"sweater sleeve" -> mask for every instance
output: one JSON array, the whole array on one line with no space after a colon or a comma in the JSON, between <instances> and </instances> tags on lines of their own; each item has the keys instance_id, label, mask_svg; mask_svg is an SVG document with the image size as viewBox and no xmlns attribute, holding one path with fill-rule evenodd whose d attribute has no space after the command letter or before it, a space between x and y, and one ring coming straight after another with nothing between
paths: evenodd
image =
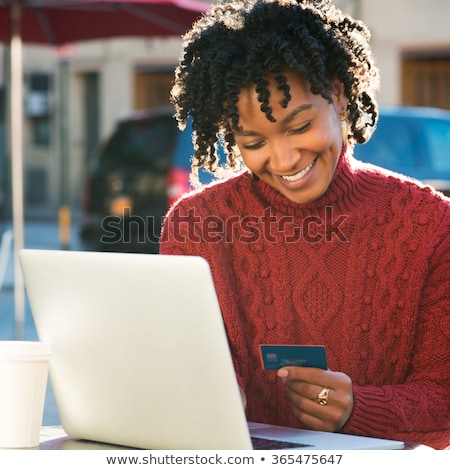
<instances>
[{"instance_id":1,"label":"sweater sleeve","mask_svg":"<svg viewBox=\"0 0 450 470\"><path fill-rule=\"evenodd\" d=\"M444 448L450 445L450 266L450 234L447 215L447 220L441 241L434 253L422 293L414 346L407 378L402 384L377 387L373 386L353 386L354 407L350 418L342 430L347 433L384 437L389 429L389 435L400 440L426 444L435 448Z\"/></svg>"}]
</instances>

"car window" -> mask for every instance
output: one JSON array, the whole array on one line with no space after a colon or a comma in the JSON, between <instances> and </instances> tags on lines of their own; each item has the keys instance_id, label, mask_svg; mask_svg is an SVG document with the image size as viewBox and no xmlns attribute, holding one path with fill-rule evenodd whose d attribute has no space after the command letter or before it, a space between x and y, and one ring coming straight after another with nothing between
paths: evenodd
<instances>
[{"instance_id":1,"label":"car window","mask_svg":"<svg viewBox=\"0 0 450 470\"><path fill-rule=\"evenodd\" d=\"M175 124L170 116L162 116L152 119L144 120L128 121L119 125L102 150L100 158L102 159L104 165L109 169L117 167L135 167L144 166L148 168L152 168L157 171L165 171L170 165L176 139L177 129Z\"/></svg>"},{"instance_id":2,"label":"car window","mask_svg":"<svg viewBox=\"0 0 450 470\"><path fill-rule=\"evenodd\" d=\"M385 168L404 173L412 173L417 166L419 147L420 143L409 121L389 116L384 116L380 116L378 125L371 139L365 144L355 146L355 156L360 160L372 163Z\"/></svg>"},{"instance_id":3,"label":"car window","mask_svg":"<svg viewBox=\"0 0 450 470\"><path fill-rule=\"evenodd\" d=\"M424 133L428 144L429 152L428 158L430 158L429 165L431 166L430 170L437 175L446 176L450 175L450 122L441 120L429 120L424 123Z\"/></svg>"}]
</instances>

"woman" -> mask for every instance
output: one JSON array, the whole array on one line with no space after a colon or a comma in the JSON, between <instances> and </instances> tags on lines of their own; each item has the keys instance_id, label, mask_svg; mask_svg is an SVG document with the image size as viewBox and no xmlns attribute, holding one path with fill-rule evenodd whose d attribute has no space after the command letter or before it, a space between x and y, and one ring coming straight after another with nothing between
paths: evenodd
<instances>
[{"instance_id":1,"label":"woman","mask_svg":"<svg viewBox=\"0 0 450 470\"><path fill-rule=\"evenodd\" d=\"M436 191L394 173L354 160L352 153L353 144L367 142L376 126L378 74L369 45L369 33L364 24L344 15L327 1L268 0L215 6L187 32L172 94L181 127L191 117L197 146L193 160L193 174L201 167L219 172L217 147L224 147L230 169L237 172L217 183L188 194L169 210L161 238L161 253L204 256L211 265L239 383L246 398L248 420L409 441L440 448L450 445L449 398L450 373L450 201ZM274 373L260 367L260 344L322 344L326 346L329 370L288 366Z\"/></svg>"}]
</instances>

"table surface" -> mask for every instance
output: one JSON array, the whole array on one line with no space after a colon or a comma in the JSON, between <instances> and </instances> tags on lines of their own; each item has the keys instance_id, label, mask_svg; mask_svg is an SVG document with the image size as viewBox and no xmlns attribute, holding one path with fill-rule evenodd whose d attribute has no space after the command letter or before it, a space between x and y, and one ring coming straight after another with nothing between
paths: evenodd
<instances>
[{"instance_id":1,"label":"table surface","mask_svg":"<svg viewBox=\"0 0 450 470\"><path fill-rule=\"evenodd\" d=\"M122 450L130 450L130 447L123 447L111 444L75 439L67 435L62 426L58 425L56 426L45 426L41 429L39 449L42 450ZM413 450L432 449L424 445L407 442L405 442L405 450Z\"/></svg>"},{"instance_id":2,"label":"table surface","mask_svg":"<svg viewBox=\"0 0 450 470\"><path fill-rule=\"evenodd\" d=\"M42 450L111 450L130 449L128 448L105 443L88 441L71 438L67 435L62 426L45 426L41 428L39 449Z\"/></svg>"}]
</instances>

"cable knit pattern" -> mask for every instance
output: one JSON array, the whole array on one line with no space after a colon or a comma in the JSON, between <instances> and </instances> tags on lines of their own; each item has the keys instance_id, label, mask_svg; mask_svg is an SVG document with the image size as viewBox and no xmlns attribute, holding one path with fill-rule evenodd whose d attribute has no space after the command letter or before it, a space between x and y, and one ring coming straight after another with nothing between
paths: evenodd
<instances>
[{"instance_id":1,"label":"cable knit pattern","mask_svg":"<svg viewBox=\"0 0 450 470\"><path fill-rule=\"evenodd\" d=\"M161 239L161 253L204 256L210 263L227 331L237 376L247 395L249 420L298 427L286 391L274 372L261 369L259 344L325 344L330 369L347 373L353 381L354 409L342 432L412 441L440 448L450 445L450 201L434 190L395 174L357 161L349 151L340 158L332 184L322 198L307 204L296 204L262 181L256 181L244 173L190 194L180 200L168 214Z\"/></svg>"}]
</instances>

